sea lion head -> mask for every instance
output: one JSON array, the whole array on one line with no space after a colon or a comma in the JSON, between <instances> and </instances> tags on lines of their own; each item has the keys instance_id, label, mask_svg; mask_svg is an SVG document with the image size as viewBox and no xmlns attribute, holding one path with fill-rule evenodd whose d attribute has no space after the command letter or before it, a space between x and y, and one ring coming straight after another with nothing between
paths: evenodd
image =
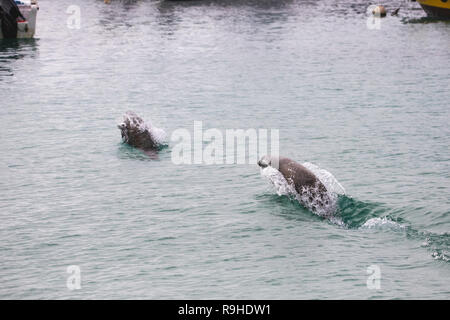
<instances>
[{"instance_id":1,"label":"sea lion head","mask_svg":"<svg viewBox=\"0 0 450 320\"><path fill-rule=\"evenodd\" d=\"M274 156L266 155L265 155L256 163L263 169L269 166L273 167L277 169L278 169L279 165L279 158Z\"/></svg>"}]
</instances>

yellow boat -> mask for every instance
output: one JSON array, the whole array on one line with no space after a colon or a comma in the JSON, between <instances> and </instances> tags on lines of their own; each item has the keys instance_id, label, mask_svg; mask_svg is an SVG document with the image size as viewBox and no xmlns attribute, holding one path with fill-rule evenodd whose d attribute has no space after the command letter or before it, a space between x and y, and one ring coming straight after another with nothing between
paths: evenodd
<instances>
[{"instance_id":1,"label":"yellow boat","mask_svg":"<svg viewBox=\"0 0 450 320\"><path fill-rule=\"evenodd\" d=\"M427 14L429 16L441 18L446 18L450 19L450 0L417 0Z\"/></svg>"}]
</instances>

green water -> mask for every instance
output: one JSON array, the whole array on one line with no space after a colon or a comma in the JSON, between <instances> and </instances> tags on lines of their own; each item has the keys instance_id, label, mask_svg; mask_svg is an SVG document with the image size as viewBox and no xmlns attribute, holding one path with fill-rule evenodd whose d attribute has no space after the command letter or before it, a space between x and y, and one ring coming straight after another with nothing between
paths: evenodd
<instances>
[{"instance_id":1,"label":"green water","mask_svg":"<svg viewBox=\"0 0 450 320\"><path fill-rule=\"evenodd\" d=\"M41 0L35 40L0 40L0 176L0 298L30 299L162 298L333 299L450 298L450 151L449 107L450 95L450 23L426 19L418 3L389 2L388 10L403 3L400 16L383 18L379 31L367 29L366 1L286 1L113 1L109 6L98 0L59 1ZM309 161L332 173L347 191L339 200L339 215L345 226L320 218L286 196L278 196L261 175L257 165L176 165L172 163L170 135L175 129L193 130L194 121L202 121L204 129L255 128L279 129L280 153L299 162ZM116 125L126 110L132 110L167 132L170 145L159 152L157 161L122 143ZM81 290L67 289L67 266L78 265L81 271ZM68 8L73 3L81 8L81 29L67 28ZM372 265L380 267L380 289L369 289L367 268Z\"/></svg>"}]
</instances>

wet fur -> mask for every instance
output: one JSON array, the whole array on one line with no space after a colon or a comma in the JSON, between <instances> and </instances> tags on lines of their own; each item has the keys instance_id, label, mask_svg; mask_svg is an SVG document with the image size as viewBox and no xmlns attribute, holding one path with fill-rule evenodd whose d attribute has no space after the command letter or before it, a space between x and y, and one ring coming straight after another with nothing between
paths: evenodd
<instances>
[{"instance_id":1,"label":"wet fur","mask_svg":"<svg viewBox=\"0 0 450 320\"><path fill-rule=\"evenodd\" d=\"M121 131L122 141L134 147L141 149L147 153L152 153L158 150L159 146L155 140L150 130L152 128L144 122L143 119L138 116L132 111L128 111L124 116L123 123L119 124L118 127Z\"/></svg>"},{"instance_id":2,"label":"wet fur","mask_svg":"<svg viewBox=\"0 0 450 320\"><path fill-rule=\"evenodd\" d=\"M306 207L322 216L330 216L334 210L331 207L333 202L326 188L320 180L308 169L302 165L288 158L280 157L278 160L278 168L274 167L281 173L288 183L293 186L300 197L300 200ZM264 168L264 165L272 165L272 161L270 157L262 157L265 159L265 163L260 160L257 164Z\"/></svg>"}]
</instances>

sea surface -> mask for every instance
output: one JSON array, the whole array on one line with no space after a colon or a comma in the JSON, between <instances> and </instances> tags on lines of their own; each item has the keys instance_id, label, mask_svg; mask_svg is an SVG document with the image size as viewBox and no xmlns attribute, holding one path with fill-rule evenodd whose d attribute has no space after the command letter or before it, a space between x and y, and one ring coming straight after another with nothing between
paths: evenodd
<instances>
[{"instance_id":1,"label":"sea surface","mask_svg":"<svg viewBox=\"0 0 450 320\"><path fill-rule=\"evenodd\" d=\"M387 15L375 29L365 12L370 2L360 0L112 1L108 6L103 0L39 0L37 32L33 40L0 40L0 299L450 299L450 23L427 18L417 2L384 1L389 12L401 6L399 16ZM307 162L331 174L346 191L339 197L336 215L341 223L315 215L291 197L276 192L255 164L174 164L172 133L179 129L194 131L194 121L201 121L204 129L278 129L280 154L301 163ZM117 125L129 109L167 133L167 145L153 158L123 143Z\"/></svg>"}]
</instances>

